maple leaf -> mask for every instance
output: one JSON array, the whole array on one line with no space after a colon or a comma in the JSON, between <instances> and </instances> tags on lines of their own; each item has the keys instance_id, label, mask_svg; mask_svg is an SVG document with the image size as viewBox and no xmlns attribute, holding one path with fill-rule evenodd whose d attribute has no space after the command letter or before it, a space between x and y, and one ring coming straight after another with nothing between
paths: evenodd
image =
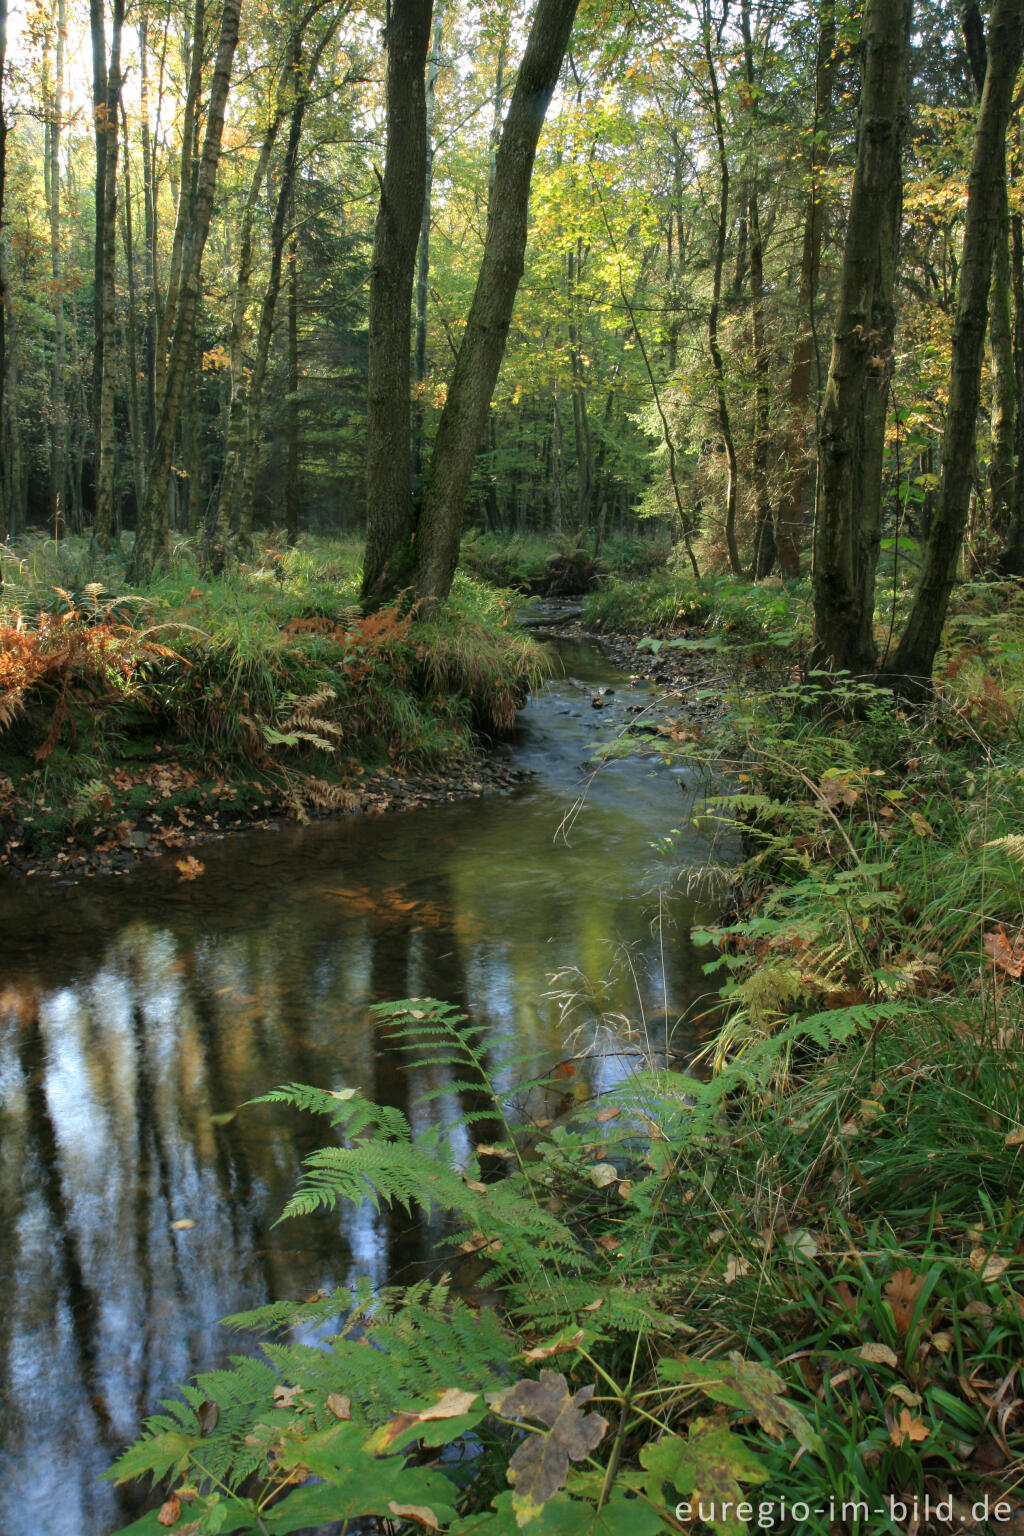
<instances>
[{"instance_id":1,"label":"maple leaf","mask_svg":"<svg viewBox=\"0 0 1024 1536\"><path fill-rule=\"evenodd\" d=\"M518 1448L508 1466L507 1477L516 1490L513 1500L518 1524L523 1525L538 1515L543 1507L566 1483L570 1460L579 1461L598 1445L607 1430L607 1421L596 1413L584 1414L583 1410L593 1396L595 1388L589 1384L570 1396L566 1377L545 1369L538 1381L522 1380L504 1393L498 1401L498 1412L509 1418L537 1418L548 1427L548 1432L530 1435Z\"/></svg>"},{"instance_id":2,"label":"maple leaf","mask_svg":"<svg viewBox=\"0 0 1024 1536\"><path fill-rule=\"evenodd\" d=\"M895 1446L900 1447L906 1442L922 1442L930 1436L930 1428L924 1424L921 1419L913 1417L909 1408L904 1408L900 1415L899 1421L892 1426L890 1433L890 1439Z\"/></svg>"},{"instance_id":3,"label":"maple leaf","mask_svg":"<svg viewBox=\"0 0 1024 1536\"><path fill-rule=\"evenodd\" d=\"M179 871L179 877L183 880L194 880L204 873L205 865L193 856L187 856L186 858L176 861L176 867Z\"/></svg>"}]
</instances>

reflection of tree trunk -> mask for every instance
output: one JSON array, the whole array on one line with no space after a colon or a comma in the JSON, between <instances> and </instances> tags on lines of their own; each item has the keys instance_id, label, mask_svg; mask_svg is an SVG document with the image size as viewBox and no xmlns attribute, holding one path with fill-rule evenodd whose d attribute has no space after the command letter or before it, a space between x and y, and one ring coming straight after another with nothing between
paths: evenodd
<instances>
[{"instance_id":1,"label":"reflection of tree trunk","mask_svg":"<svg viewBox=\"0 0 1024 1536\"><path fill-rule=\"evenodd\" d=\"M66 1289L72 1335L78 1357L80 1375L88 1402L104 1438L109 1443L112 1427L98 1367L100 1302L86 1278L74 1224L73 1207L63 1188L60 1150L46 1092L46 1049L38 1014L33 1010L30 1021L23 1026L20 1037L20 1066L24 1078L27 1132L38 1163L41 1197L48 1215L51 1243Z\"/></svg>"},{"instance_id":2,"label":"reflection of tree trunk","mask_svg":"<svg viewBox=\"0 0 1024 1536\"><path fill-rule=\"evenodd\" d=\"M159 1198L165 1224L173 1219L171 1170L160 1132L154 1083L150 1073L144 1016L140 1007L134 1006L130 1015L135 1061L135 1191L134 1212L135 1234L135 1263L140 1289L140 1311L143 1334L137 1410L138 1422L151 1409L152 1399L148 1371L150 1356L150 1341L154 1324L154 1290L151 1254L155 1223L160 1220L161 1211L154 1211L151 1196L151 1169L155 1168ZM178 1260L178 1246L172 1241L175 1270L175 1293L180 1300L184 1295Z\"/></svg>"},{"instance_id":3,"label":"reflection of tree trunk","mask_svg":"<svg viewBox=\"0 0 1024 1536\"><path fill-rule=\"evenodd\" d=\"M378 921L371 923L370 1003L386 1002L409 994L412 931L407 921L394 924ZM424 1216L392 1204L381 1208L388 1283L401 1283L411 1278L406 1272L425 1258L423 1239ZM373 1088L369 1096L377 1103L399 1109L409 1120L411 1109L409 1068L374 1015L373 1044Z\"/></svg>"}]
</instances>

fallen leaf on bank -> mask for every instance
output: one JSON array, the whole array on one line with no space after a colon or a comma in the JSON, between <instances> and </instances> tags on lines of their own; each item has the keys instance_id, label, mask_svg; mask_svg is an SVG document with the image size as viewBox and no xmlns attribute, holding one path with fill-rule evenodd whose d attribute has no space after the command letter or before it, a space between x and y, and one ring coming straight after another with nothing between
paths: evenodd
<instances>
[{"instance_id":1,"label":"fallen leaf on bank","mask_svg":"<svg viewBox=\"0 0 1024 1536\"><path fill-rule=\"evenodd\" d=\"M899 1421L893 1426L890 1432L890 1438L895 1447L900 1447L907 1441L912 1443L923 1441L929 1437L930 1430L921 1419L913 1417L909 1409L904 1408L901 1413Z\"/></svg>"},{"instance_id":2,"label":"fallen leaf on bank","mask_svg":"<svg viewBox=\"0 0 1024 1536\"><path fill-rule=\"evenodd\" d=\"M1012 1147L1024 1145L1024 1128L1018 1128L1006 1136L1004 1144L1008 1147Z\"/></svg>"},{"instance_id":3,"label":"fallen leaf on bank","mask_svg":"<svg viewBox=\"0 0 1024 1536\"><path fill-rule=\"evenodd\" d=\"M724 1278L726 1284L732 1284L735 1280L748 1274L751 1269L750 1263L741 1257L729 1253L726 1264Z\"/></svg>"},{"instance_id":4,"label":"fallen leaf on bank","mask_svg":"<svg viewBox=\"0 0 1024 1536\"><path fill-rule=\"evenodd\" d=\"M570 1336L560 1339L549 1345L532 1348L524 1352L523 1358L533 1361L545 1360L559 1354L575 1350L584 1339L584 1330L580 1329Z\"/></svg>"},{"instance_id":5,"label":"fallen leaf on bank","mask_svg":"<svg viewBox=\"0 0 1024 1536\"><path fill-rule=\"evenodd\" d=\"M898 1365L898 1357L890 1347L880 1342L867 1342L860 1347L859 1354L860 1358L870 1364L884 1364L894 1368Z\"/></svg>"},{"instance_id":6,"label":"fallen leaf on bank","mask_svg":"<svg viewBox=\"0 0 1024 1536\"><path fill-rule=\"evenodd\" d=\"M440 1527L436 1515L428 1506L405 1505L390 1501L388 1508L393 1517L409 1519L434 1531L439 1531Z\"/></svg>"},{"instance_id":7,"label":"fallen leaf on bank","mask_svg":"<svg viewBox=\"0 0 1024 1536\"><path fill-rule=\"evenodd\" d=\"M180 1501L177 1494L172 1494L170 1498L163 1504L157 1516L158 1523L165 1527L172 1527L180 1517Z\"/></svg>"},{"instance_id":8,"label":"fallen leaf on bank","mask_svg":"<svg viewBox=\"0 0 1024 1536\"><path fill-rule=\"evenodd\" d=\"M443 1393L438 1402L426 1409L404 1411L397 1414L377 1431L372 1438L373 1454L379 1454L386 1450L409 1429L423 1423L460 1417L469 1412L480 1394L456 1388L449 1388Z\"/></svg>"},{"instance_id":9,"label":"fallen leaf on bank","mask_svg":"<svg viewBox=\"0 0 1024 1536\"><path fill-rule=\"evenodd\" d=\"M994 1280L1008 1268L1010 1263L1010 1259L994 1254L987 1254L982 1248L976 1248L970 1253L969 1260L971 1268L980 1275L984 1283Z\"/></svg>"},{"instance_id":10,"label":"fallen leaf on bank","mask_svg":"<svg viewBox=\"0 0 1024 1536\"><path fill-rule=\"evenodd\" d=\"M182 1218L172 1222L171 1225L172 1230L181 1231L185 1231L192 1230L196 1225L195 1219L187 1218Z\"/></svg>"},{"instance_id":11,"label":"fallen leaf on bank","mask_svg":"<svg viewBox=\"0 0 1024 1536\"><path fill-rule=\"evenodd\" d=\"M349 1397L336 1393L330 1393L326 1400L326 1407L339 1421L347 1421L351 1419L351 1403Z\"/></svg>"},{"instance_id":12,"label":"fallen leaf on bank","mask_svg":"<svg viewBox=\"0 0 1024 1536\"><path fill-rule=\"evenodd\" d=\"M1004 928L1000 927L994 932L986 934L983 940L983 948L990 956L994 965L1015 979L1019 979L1024 971L1024 941L1020 934L1011 946Z\"/></svg>"},{"instance_id":13,"label":"fallen leaf on bank","mask_svg":"<svg viewBox=\"0 0 1024 1536\"><path fill-rule=\"evenodd\" d=\"M921 1396L913 1391L902 1383L894 1383L889 1386L889 1392L910 1408L918 1408L922 1402Z\"/></svg>"},{"instance_id":14,"label":"fallen leaf on bank","mask_svg":"<svg viewBox=\"0 0 1024 1536\"><path fill-rule=\"evenodd\" d=\"M597 1123L606 1123L618 1116L621 1112L619 1108L614 1106L606 1106L597 1113L596 1118Z\"/></svg>"},{"instance_id":15,"label":"fallen leaf on bank","mask_svg":"<svg viewBox=\"0 0 1024 1536\"><path fill-rule=\"evenodd\" d=\"M916 1276L908 1266L894 1274L884 1287L885 1294L892 1309L895 1326L901 1337L905 1337L909 1329L917 1301L925 1284L925 1276Z\"/></svg>"},{"instance_id":16,"label":"fallen leaf on bank","mask_svg":"<svg viewBox=\"0 0 1024 1536\"><path fill-rule=\"evenodd\" d=\"M612 1183L618 1182L618 1170L612 1165L608 1163L599 1163L590 1169L589 1176L592 1183L598 1188L603 1188Z\"/></svg>"}]
</instances>

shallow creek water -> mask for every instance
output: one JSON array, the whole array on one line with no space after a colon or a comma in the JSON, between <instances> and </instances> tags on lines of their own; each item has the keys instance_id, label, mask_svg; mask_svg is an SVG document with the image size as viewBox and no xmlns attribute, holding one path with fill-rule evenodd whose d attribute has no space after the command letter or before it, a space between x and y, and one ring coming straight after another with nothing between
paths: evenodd
<instances>
[{"instance_id":1,"label":"shallow creek water","mask_svg":"<svg viewBox=\"0 0 1024 1536\"><path fill-rule=\"evenodd\" d=\"M653 844L686 821L695 788L686 775L637 758L611 763L594 778L579 814L565 822L581 791L581 764L628 718L627 706L651 701L587 643L558 642L567 676L550 684L524 709L514 758L534 776L512 795L248 834L193 850L206 866L198 881L180 881L172 854L119 878L63 888L48 880L0 882L0 1531L6 1536L102 1536L136 1509L96 1477L178 1379L222 1363L240 1342L216 1327L219 1317L281 1296L301 1296L369 1274L379 1283L437 1273L440 1229L364 1209L273 1226L296 1181L301 1159L330 1133L279 1108L238 1106L283 1081L353 1087L403 1108L416 1126L444 1112L445 1100L421 1104L426 1081L400 1067L367 1010L372 1001L434 995L456 1003L488 1029L491 1067L504 1087L502 1062L528 1048L549 1063L564 1055L566 1030L548 978L570 964L594 985L613 973L604 1004L660 1032L707 989L688 931L703 915L678 879L680 863L699 864L705 851L692 833L667 854ZM621 1056L597 1053L580 1066L573 1091L589 1092L625 1069ZM602 710L569 677L615 690Z\"/></svg>"}]
</instances>

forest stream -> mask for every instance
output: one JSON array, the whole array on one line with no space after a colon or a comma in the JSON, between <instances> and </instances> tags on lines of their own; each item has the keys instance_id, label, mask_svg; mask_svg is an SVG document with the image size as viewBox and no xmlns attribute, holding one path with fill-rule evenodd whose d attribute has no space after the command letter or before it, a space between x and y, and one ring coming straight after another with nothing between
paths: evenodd
<instances>
[{"instance_id":1,"label":"forest stream","mask_svg":"<svg viewBox=\"0 0 1024 1536\"><path fill-rule=\"evenodd\" d=\"M381 1042L369 1003L413 996L443 997L488 1027L490 1067L504 1088L514 1080L508 1057L531 1049L542 1065L563 1058L571 1022L583 1022L582 1044L596 1047L565 1082L570 1094L586 1094L628 1068L628 1055L604 1049L587 1006L566 1023L557 993L604 986L599 1005L662 1038L666 1021L694 1015L709 987L688 934L705 917L684 878L707 854L698 835L684 831L669 851L656 846L674 828L685 828L698 781L638 757L611 762L592 781L574 816L592 750L653 701L591 643L556 641L566 672L526 705L512 752L530 777L510 795L240 835L202 848L205 871L196 881L181 880L172 854L119 878L63 888L13 877L0 884L4 960L0 981L0 1250L3 1405L0 1411L0 1530L7 1536L102 1536L135 1508L98 1476L174 1383L244 1347L217 1319L274 1298L302 1296L368 1275L377 1283L437 1274L440 1228L364 1208L274 1226L306 1154L325 1139L325 1129L274 1106L238 1107L281 1082L304 1082L337 1090L349 1085L404 1109L415 1126L444 1111L445 1099L423 1105L424 1072L407 1071ZM571 966L579 973L552 986L551 975Z\"/></svg>"}]
</instances>

